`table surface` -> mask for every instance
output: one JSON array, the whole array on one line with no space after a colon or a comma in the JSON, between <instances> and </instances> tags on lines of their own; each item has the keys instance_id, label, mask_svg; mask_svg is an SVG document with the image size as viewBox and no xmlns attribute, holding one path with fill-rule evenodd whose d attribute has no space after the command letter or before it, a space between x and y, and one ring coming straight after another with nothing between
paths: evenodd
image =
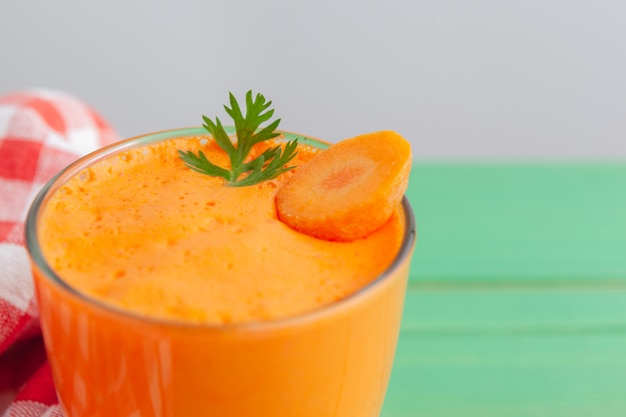
<instances>
[{"instance_id":1,"label":"table surface","mask_svg":"<svg viewBox=\"0 0 626 417\"><path fill-rule=\"evenodd\" d=\"M413 260L398 351L382 417L545 416L626 416L626 209L626 162L596 163L549 162L539 163L415 163L407 196L414 209L418 227L418 242Z\"/></svg>"}]
</instances>

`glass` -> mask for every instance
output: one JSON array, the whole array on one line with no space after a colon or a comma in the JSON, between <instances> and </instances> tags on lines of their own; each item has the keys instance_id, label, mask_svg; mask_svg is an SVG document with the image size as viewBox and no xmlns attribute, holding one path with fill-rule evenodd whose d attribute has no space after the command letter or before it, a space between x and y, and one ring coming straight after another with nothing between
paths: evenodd
<instances>
[{"instance_id":1,"label":"glass","mask_svg":"<svg viewBox=\"0 0 626 417\"><path fill-rule=\"evenodd\" d=\"M26 240L32 263L43 335L54 380L62 407L69 417L95 416L140 417L162 416L279 417L377 417L381 410L397 344L410 261L416 234L412 211L407 199L403 200L405 231L401 248L392 264L370 284L344 299L313 312L290 318L258 323L221 325L189 323L156 319L137 315L108 306L73 289L48 264L42 254L38 239L38 219L49 198L67 180L95 162L132 147L172 138L206 134L203 128L189 128L154 133L127 140L99 150L72 164L46 185L35 199L27 217ZM284 131L288 140L299 136L302 142L325 149L329 144Z\"/></svg>"}]
</instances>

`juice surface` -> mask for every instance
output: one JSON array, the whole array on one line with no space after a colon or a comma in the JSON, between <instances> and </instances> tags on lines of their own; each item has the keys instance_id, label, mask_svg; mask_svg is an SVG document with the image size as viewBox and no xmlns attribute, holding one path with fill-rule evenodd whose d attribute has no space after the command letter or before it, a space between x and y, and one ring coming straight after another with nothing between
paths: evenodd
<instances>
[{"instance_id":1,"label":"juice surface","mask_svg":"<svg viewBox=\"0 0 626 417\"><path fill-rule=\"evenodd\" d=\"M39 235L44 256L58 275L76 289L111 305L142 315L168 319L219 324L264 321L302 314L343 298L372 281L388 267L397 255L404 233L403 215L399 209L383 227L368 237L350 242L332 242L318 239L293 231L276 217L275 192L291 174L287 173L273 180L247 187L227 187L221 178L209 177L186 168L176 150L202 150L211 161L221 166L228 166L226 154L208 137L195 136L168 140L128 150L99 162L72 178L52 196L40 218ZM298 155L291 164L303 165L320 150L301 144ZM256 154L266 149L257 144Z\"/></svg>"}]
</instances>

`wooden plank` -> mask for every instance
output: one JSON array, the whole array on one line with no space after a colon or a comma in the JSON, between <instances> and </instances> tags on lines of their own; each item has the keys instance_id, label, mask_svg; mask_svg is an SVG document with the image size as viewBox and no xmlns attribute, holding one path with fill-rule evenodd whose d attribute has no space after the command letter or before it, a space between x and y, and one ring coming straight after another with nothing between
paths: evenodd
<instances>
[{"instance_id":1,"label":"wooden plank","mask_svg":"<svg viewBox=\"0 0 626 417\"><path fill-rule=\"evenodd\" d=\"M626 334L553 334L504 336L496 334L484 334L471 337L464 335L432 335L424 336L414 333L404 333L382 415L388 417L427 416L432 417L467 417L471 416L492 417L615 416L626 415L626 397L623 390L626 383Z\"/></svg>"},{"instance_id":2,"label":"wooden plank","mask_svg":"<svg viewBox=\"0 0 626 417\"><path fill-rule=\"evenodd\" d=\"M540 334L556 332L569 333L626 332L626 287L619 289L561 289L545 290L541 288L536 289L510 290L486 289L416 290L412 289L407 293L402 324L402 332L421 335L464 334L471 336L478 334Z\"/></svg>"},{"instance_id":3,"label":"wooden plank","mask_svg":"<svg viewBox=\"0 0 626 417\"><path fill-rule=\"evenodd\" d=\"M505 416L510 417L587 416L591 415L608 416L626 415L626 397L623 393L626 379L626 292L606 290L596 291L453 291L409 292L395 365L382 417L428 416L433 417Z\"/></svg>"},{"instance_id":4,"label":"wooden plank","mask_svg":"<svg viewBox=\"0 0 626 417\"><path fill-rule=\"evenodd\" d=\"M423 284L459 284L527 282L535 284L585 282L613 284L626 281L626 163L597 164L519 163L502 164L494 163L433 163L415 162L407 196L413 205L418 225L418 243L411 271L411 281Z\"/></svg>"}]
</instances>

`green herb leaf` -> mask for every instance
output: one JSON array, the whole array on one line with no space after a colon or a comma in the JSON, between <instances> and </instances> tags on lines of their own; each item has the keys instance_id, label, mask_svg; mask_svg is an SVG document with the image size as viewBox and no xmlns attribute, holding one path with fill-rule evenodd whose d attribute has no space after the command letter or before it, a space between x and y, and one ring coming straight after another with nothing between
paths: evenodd
<instances>
[{"instance_id":1,"label":"green herb leaf","mask_svg":"<svg viewBox=\"0 0 626 417\"><path fill-rule=\"evenodd\" d=\"M276 130L281 120L275 120L265 127L261 127L262 123L266 122L272 118L274 110L270 109L271 101L266 101L263 95L257 94L253 100L252 91L247 91L245 117L234 95L230 93L230 107L223 106L233 120L237 138L236 145L232 142L218 117L214 121L203 115L204 122L203 127L211 134L218 146L226 152L230 161L230 170L218 166L209 161L201 150L197 155L190 151L178 151L180 157L188 167L197 172L212 176L223 177L229 186L248 186L272 179L296 167L287 165L297 153L297 139L288 142L284 147L278 146L269 148L253 160L247 161L250 152L255 144L272 139L280 135ZM244 173L248 175L239 180Z\"/></svg>"}]
</instances>

